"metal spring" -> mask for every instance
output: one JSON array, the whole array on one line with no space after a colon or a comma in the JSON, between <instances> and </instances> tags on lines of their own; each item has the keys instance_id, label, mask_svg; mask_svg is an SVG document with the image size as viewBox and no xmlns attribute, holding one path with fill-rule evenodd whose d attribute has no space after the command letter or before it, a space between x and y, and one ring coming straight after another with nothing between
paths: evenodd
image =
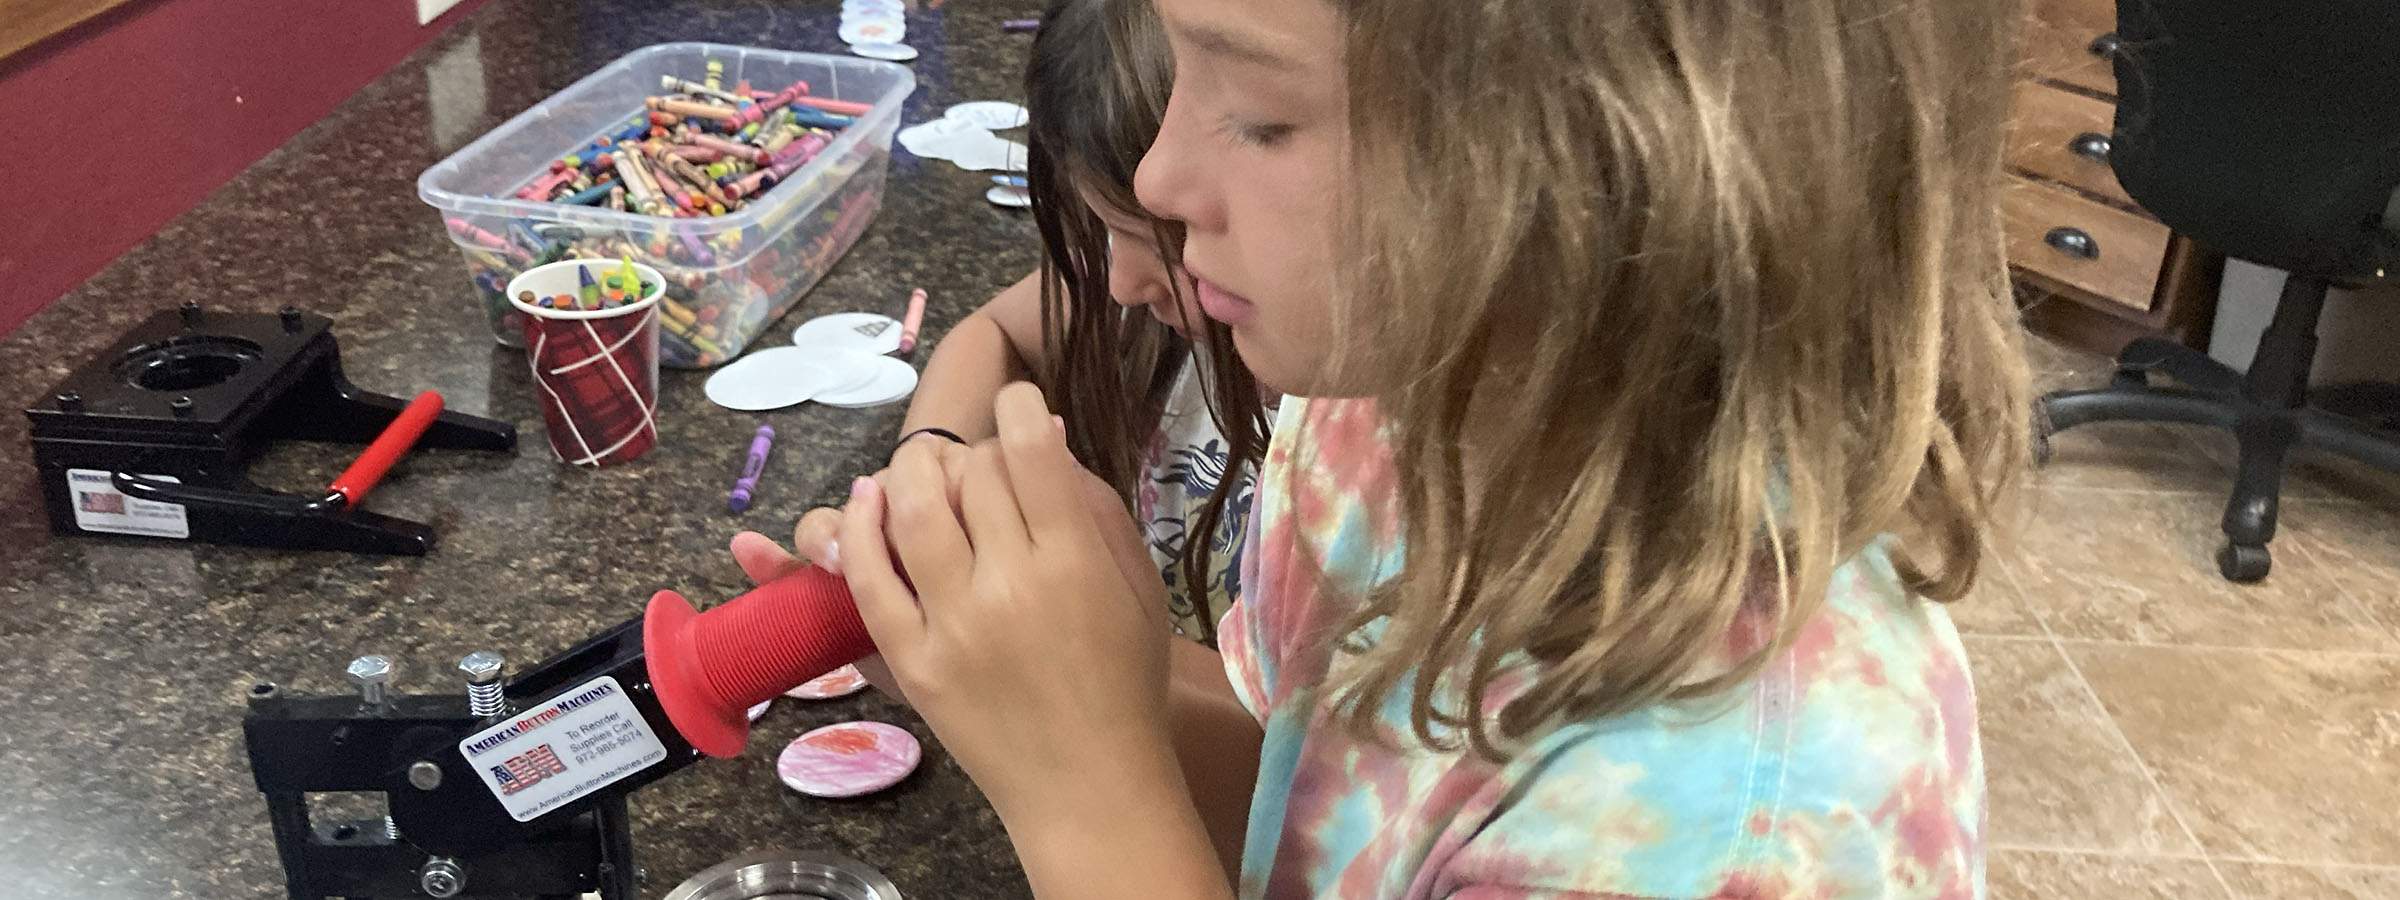
<instances>
[{"instance_id":1,"label":"metal spring","mask_svg":"<svg viewBox=\"0 0 2400 900\"><path fill-rule=\"evenodd\" d=\"M478 717L490 717L504 715L508 710L508 702L504 696L502 684L496 680L488 684L478 684L470 683L467 687L471 714Z\"/></svg>"}]
</instances>

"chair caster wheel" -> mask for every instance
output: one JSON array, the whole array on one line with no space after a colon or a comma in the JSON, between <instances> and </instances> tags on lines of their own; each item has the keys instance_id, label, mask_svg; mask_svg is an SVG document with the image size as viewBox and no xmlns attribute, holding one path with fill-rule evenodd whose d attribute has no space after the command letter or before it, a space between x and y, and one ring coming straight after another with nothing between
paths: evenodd
<instances>
[{"instance_id":1,"label":"chair caster wheel","mask_svg":"<svg viewBox=\"0 0 2400 900\"><path fill-rule=\"evenodd\" d=\"M2228 544L2219 551L2217 560L2221 573L2227 580L2240 583L2254 583L2266 577L2271 567L2271 557L2268 548L2261 546L2251 546Z\"/></svg>"},{"instance_id":2,"label":"chair caster wheel","mask_svg":"<svg viewBox=\"0 0 2400 900\"><path fill-rule=\"evenodd\" d=\"M2148 369L2141 367L2118 367L2111 377L2111 387L2117 389L2141 389L2149 387Z\"/></svg>"}]
</instances>

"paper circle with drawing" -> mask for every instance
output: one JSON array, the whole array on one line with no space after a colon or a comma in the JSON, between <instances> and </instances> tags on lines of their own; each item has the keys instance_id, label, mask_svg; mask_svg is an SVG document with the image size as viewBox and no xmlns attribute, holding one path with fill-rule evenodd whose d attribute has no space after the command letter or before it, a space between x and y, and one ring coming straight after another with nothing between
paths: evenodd
<instances>
[{"instance_id":1,"label":"paper circle with drawing","mask_svg":"<svg viewBox=\"0 0 2400 900\"><path fill-rule=\"evenodd\" d=\"M846 351L873 355L894 353L899 349L903 328L900 322L888 316L865 312L833 313L808 320L793 330L793 346Z\"/></svg>"},{"instance_id":2,"label":"paper circle with drawing","mask_svg":"<svg viewBox=\"0 0 2400 900\"><path fill-rule=\"evenodd\" d=\"M786 691L784 696L799 699L822 700L849 696L863 689L868 683L862 673L853 665L846 665L841 667Z\"/></svg>"},{"instance_id":3,"label":"paper circle with drawing","mask_svg":"<svg viewBox=\"0 0 2400 900\"><path fill-rule=\"evenodd\" d=\"M850 722L824 726L793 740L780 754L775 765L780 779L793 790L814 796L830 798L853 797L889 788L907 777L920 763L922 751L919 742L905 730L881 722Z\"/></svg>"}]
</instances>

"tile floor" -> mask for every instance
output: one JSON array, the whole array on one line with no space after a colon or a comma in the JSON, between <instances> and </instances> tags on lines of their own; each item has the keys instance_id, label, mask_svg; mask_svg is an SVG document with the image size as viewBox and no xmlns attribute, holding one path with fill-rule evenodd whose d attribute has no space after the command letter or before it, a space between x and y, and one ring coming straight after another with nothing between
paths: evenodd
<instances>
[{"instance_id":1,"label":"tile floor","mask_svg":"<svg viewBox=\"0 0 2400 900\"><path fill-rule=\"evenodd\" d=\"M2180 900L2254 898L2357 900L2400 898L2400 479L2327 456L2302 456L2287 479L2272 574L2257 586L2231 585L2216 574L2217 524L2232 475L2233 441L2218 431L2175 426L2090 425L2054 437L2052 462L2039 474L2030 518L2001 553L1999 571L1953 610L1975 665L1990 788L1989 893L1994 900ZM2036 340L2033 349L2040 389L2098 386L2110 372L2107 360Z\"/></svg>"}]
</instances>

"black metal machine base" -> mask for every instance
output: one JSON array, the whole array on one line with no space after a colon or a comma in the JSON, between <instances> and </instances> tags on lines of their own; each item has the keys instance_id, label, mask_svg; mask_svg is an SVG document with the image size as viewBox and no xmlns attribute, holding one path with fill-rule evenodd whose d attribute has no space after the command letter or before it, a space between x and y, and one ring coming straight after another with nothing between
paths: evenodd
<instances>
[{"instance_id":1,"label":"black metal machine base","mask_svg":"<svg viewBox=\"0 0 2400 900\"><path fill-rule=\"evenodd\" d=\"M390 424L406 404L399 398L361 390L345 377L329 319L287 307L279 314L209 313L189 303L180 310L162 311L131 330L55 387L46 406L26 410L52 530L59 534L114 534L306 549L416 555L429 551L435 536L425 524L354 510L322 498L270 492L248 481L244 469L268 443L282 439L366 444ZM515 428L509 423L445 411L423 432L421 446L507 451L515 448Z\"/></svg>"},{"instance_id":2,"label":"black metal machine base","mask_svg":"<svg viewBox=\"0 0 2400 900\"><path fill-rule=\"evenodd\" d=\"M2378 416L2356 406L2373 393L2347 389L2340 395L2349 418L2309 407L2308 383L2317 345L2316 327L2330 283L2296 275L2288 277L2271 324L2263 334L2250 371L2242 374L2196 350L2159 339L2137 339L2120 351L2116 376L2106 389L2054 392L2041 400L2050 433L2100 421L2141 421L2209 425L2232 430L2240 444L2237 478L2221 524L2228 541L2217 557L2222 576L2236 582L2255 582L2267 576L2272 562L2267 545L2275 533L2281 482L2290 448L2300 444L2327 450L2400 474L2400 435L2364 424L2400 414L2400 409L2384 410ZM2150 372L2163 373L2186 387L2157 387L2148 383Z\"/></svg>"},{"instance_id":3,"label":"black metal machine base","mask_svg":"<svg viewBox=\"0 0 2400 900\"><path fill-rule=\"evenodd\" d=\"M473 717L462 695L392 695L381 705L366 704L357 696L286 696L272 683L251 690L244 734L254 780L266 799L289 898L379 900L450 896L429 890L428 866L447 865L457 896L567 898L596 891L606 900L636 900L639 869L635 866L625 800L633 790L688 766L698 754L673 731L649 688L641 620L635 617L533 668L504 686L515 710L535 709L602 676L614 677L666 746L665 760L528 821L518 822L503 808L458 749L460 741L504 720ZM312 819L308 795L322 792L379 793L389 811L389 821Z\"/></svg>"}]
</instances>

